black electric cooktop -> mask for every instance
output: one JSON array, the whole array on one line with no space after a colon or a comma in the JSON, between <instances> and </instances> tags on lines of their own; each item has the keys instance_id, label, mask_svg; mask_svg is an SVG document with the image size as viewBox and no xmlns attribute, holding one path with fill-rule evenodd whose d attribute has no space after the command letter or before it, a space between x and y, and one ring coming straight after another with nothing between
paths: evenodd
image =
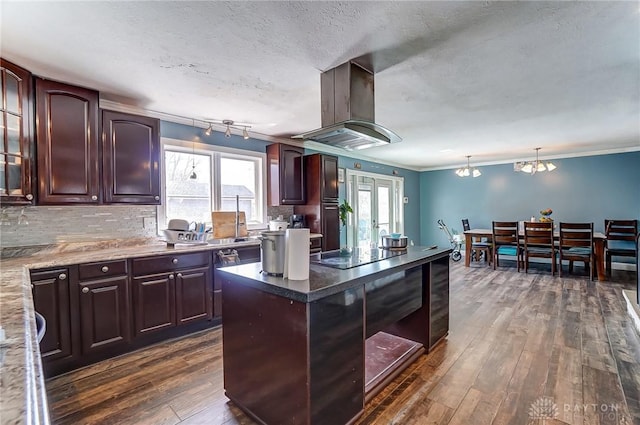
<instances>
[{"instance_id":1,"label":"black electric cooktop","mask_svg":"<svg viewBox=\"0 0 640 425\"><path fill-rule=\"evenodd\" d=\"M379 261L407 253L406 249L399 250L383 249L378 248L372 249L352 248L351 251L337 250L324 252L315 255L311 257L311 262L322 265L339 269L347 269Z\"/></svg>"}]
</instances>

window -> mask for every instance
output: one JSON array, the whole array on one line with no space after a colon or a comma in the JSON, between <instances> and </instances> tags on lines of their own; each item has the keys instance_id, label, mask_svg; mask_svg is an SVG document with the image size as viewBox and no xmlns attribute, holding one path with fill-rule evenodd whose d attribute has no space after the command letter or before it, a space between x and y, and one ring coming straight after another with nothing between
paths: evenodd
<instances>
[{"instance_id":1,"label":"window","mask_svg":"<svg viewBox=\"0 0 640 425\"><path fill-rule=\"evenodd\" d=\"M211 211L236 211L236 196L238 196L239 210L245 212L249 228L262 226L265 221L265 199L263 195L263 172L266 155L260 153L200 144L193 146L191 142L163 138L163 159L164 203L158 209L158 229L165 229L169 219L179 218L211 224Z\"/></svg>"}]
</instances>

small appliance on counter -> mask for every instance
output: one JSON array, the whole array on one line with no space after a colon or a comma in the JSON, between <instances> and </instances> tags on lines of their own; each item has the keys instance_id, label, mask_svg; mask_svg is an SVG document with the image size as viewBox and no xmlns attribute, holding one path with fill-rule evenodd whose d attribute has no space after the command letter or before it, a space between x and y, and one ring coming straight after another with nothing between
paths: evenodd
<instances>
[{"instance_id":1,"label":"small appliance on counter","mask_svg":"<svg viewBox=\"0 0 640 425\"><path fill-rule=\"evenodd\" d=\"M306 227L305 223L305 219L304 215L300 214L292 214L289 218L289 227L292 228L304 228Z\"/></svg>"},{"instance_id":2,"label":"small appliance on counter","mask_svg":"<svg viewBox=\"0 0 640 425\"><path fill-rule=\"evenodd\" d=\"M269 222L269 230L272 231L282 231L286 230L288 226L288 222L283 220L272 220L270 221Z\"/></svg>"}]
</instances>

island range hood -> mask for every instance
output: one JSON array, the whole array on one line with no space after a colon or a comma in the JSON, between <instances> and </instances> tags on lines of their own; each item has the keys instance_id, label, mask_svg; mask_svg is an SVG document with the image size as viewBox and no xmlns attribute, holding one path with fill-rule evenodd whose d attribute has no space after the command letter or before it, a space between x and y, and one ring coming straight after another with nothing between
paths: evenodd
<instances>
[{"instance_id":1,"label":"island range hood","mask_svg":"<svg viewBox=\"0 0 640 425\"><path fill-rule=\"evenodd\" d=\"M349 150L358 150L376 146L382 146L401 141L400 137L392 131L374 122L375 113L374 108L374 77L372 72L350 60L339 66L321 73L321 108L322 128L298 135L292 138L312 141Z\"/></svg>"}]
</instances>

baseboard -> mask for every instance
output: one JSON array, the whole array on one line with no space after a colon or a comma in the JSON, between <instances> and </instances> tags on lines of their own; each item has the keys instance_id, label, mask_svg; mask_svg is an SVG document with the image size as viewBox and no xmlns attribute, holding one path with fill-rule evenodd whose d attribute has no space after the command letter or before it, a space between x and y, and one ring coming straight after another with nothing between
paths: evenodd
<instances>
[{"instance_id":1,"label":"baseboard","mask_svg":"<svg viewBox=\"0 0 640 425\"><path fill-rule=\"evenodd\" d=\"M611 269L615 270L636 271L636 264L632 263L628 263L612 262ZM531 258L529 262L536 263L549 263L550 261L549 259L541 258ZM500 259L505 258L509 260L515 261L515 257L506 255L500 255ZM466 251L462 250L460 251L464 258L465 252ZM564 260L566 265L566 260ZM581 262L576 262L579 264Z\"/></svg>"}]
</instances>

